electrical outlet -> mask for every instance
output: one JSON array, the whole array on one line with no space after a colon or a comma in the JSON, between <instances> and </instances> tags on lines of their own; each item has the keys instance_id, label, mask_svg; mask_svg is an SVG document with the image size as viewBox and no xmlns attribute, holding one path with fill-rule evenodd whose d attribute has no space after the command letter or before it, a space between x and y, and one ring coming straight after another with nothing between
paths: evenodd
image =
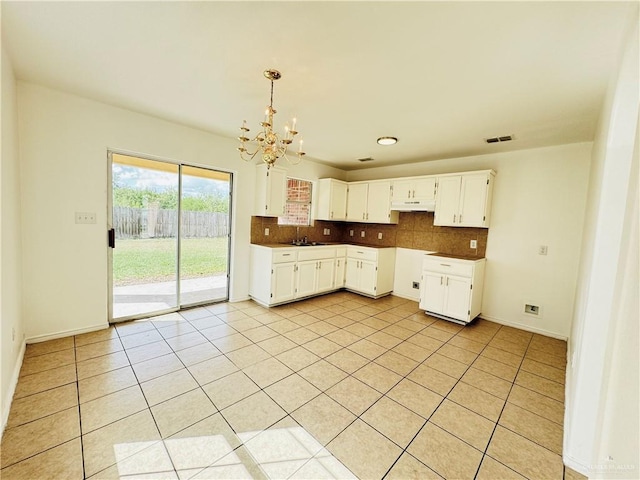
<instances>
[{"instance_id":1,"label":"electrical outlet","mask_svg":"<svg viewBox=\"0 0 640 480\"><path fill-rule=\"evenodd\" d=\"M421 288L419 286L419 282L412 282L412 287L413 289L417 289Z\"/></svg>"},{"instance_id":2,"label":"electrical outlet","mask_svg":"<svg viewBox=\"0 0 640 480\"><path fill-rule=\"evenodd\" d=\"M93 212L75 212L75 223L78 224L95 224L96 222L96 214Z\"/></svg>"},{"instance_id":3,"label":"electrical outlet","mask_svg":"<svg viewBox=\"0 0 640 480\"><path fill-rule=\"evenodd\" d=\"M538 316L540 312L540 307L536 305L529 304L525 304L525 308L524 310L526 314Z\"/></svg>"},{"instance_id":4,"label":"electrical outlet","mask_svg":"<svg viewBox=\"0 0 640 480\"><path fill-rule=\"evenodd\" d=\"M470 240L470 248L473 249L477 249L477 240Z\"/></svg>"},{"instance_id":5,"label":"electrical outlet","mask_svg":"<svg viewBox=\"0 0 640 480\"><path fill-rule=\"evenodd\" d=\"M546 245L540 245L538 249L538 254L541 255L547 255L548 250L548 246Z\"/></svg>"},{"instance_id":6,"label":"electrical outlet","mask_svg":"<svg viewBox=\"0 0 640 480\"><path fill-rule=\"evenodd\" d=\"M365 231L361 231L361 237L364 238L365 236Z\"/></svg>"},{"instance_id":7,"label":"electrical outlet","mask_svg":"<svg viewBox=\"0 0 640 480\"><path fill-rule=\"evenodd\" d=\"M379 232L378 235L378 239L381 240L382 240L383 236L382 232Z\"/></svg>"},{"instance_id":8,"label":"electrical outlet","mask_svg":"<svg viewBox=\"0 0 640 480\"><path fill-rule=\"evenodd\" d=\"M268 227L264 229L264 234L265 236L269 236L270 231Z\"/></svg>"},{"instance_id":9,"label":"electrical outlet","mask_svg":"<svg viewBox=\"0 0 640 480\"><path fill-rule=\"evenodd\" d=\"M354 230L350 230L349 233L349 234L352 238L354 235Z\"/></svg>"}]
</instances>

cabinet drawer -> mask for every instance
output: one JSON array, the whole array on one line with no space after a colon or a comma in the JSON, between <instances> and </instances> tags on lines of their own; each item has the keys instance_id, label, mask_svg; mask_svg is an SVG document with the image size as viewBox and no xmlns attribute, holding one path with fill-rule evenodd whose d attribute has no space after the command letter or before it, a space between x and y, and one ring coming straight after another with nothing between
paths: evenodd
<instances>
[{"instance_id":1,"label":"cabinet drawer","mask_svg":"<svg viewBox=\"0 0 640 480\"><path fill-rule=\"evenodd\" d=\"M365 247L347 247L347 256L351 258L355 258L361 260L366 260L377 261L378 253L376 249L369 248Z\"/></svg>"},{"instance_id":2,"label":"cabinet drawer","mask_svg":"<svg viewBox=\"0 0 640 480\"><path fill-rule=\"evenodd\" d=\"M283 251L277 251L273 252L272 263L276 263L295 262L297 258L296 251L288 250Z\"/></svg>"},{"instance_id":3,"label":"cabinet drawer","mask_svg":"<svg viewBox=\"0 0 640 480\"><path fill-rule=\"evenodd\" d=\"M451 275L465 277L472 277L473 273L473 264L469 263L462 263L450 261L446 259L425 259L423 262L423 270L426 271Z\"/></svg>"},{"instance_id":4,"label":"cabinet drawer","mask_svg":"<svg viewBox=\"0 0 640 480\"><path fill-rule=\"evenodd\" d=\"M335 248L328 248L310 249L310 247L303 247L303 249L297 252L298 256L297 257L298 261L329 259L335 257Z\"/></svg>"}]
</instances>

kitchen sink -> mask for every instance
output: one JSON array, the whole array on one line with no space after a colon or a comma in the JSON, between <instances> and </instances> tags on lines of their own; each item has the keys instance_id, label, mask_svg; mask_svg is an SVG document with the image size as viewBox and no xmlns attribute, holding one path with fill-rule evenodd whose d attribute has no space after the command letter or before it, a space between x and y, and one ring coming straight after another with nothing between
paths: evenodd
<instances>
[{"instance_id":1,"label":"kitchen sink","mask_svg":"<svg viewBox=\"0 0 640 480\"><path fill-rule=\"evenodd\" d=\"M291 245L296 246L320 246L327 245L326 243L318 242L292 242Z\"/></svg>"}]
</instances>

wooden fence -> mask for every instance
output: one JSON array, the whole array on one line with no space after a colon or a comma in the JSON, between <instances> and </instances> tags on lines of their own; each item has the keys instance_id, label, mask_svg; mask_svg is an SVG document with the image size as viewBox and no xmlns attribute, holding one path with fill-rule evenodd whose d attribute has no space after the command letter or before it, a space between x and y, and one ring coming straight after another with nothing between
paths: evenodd
<instances>
[{"instance_id":1,"label":"wooden fence","mask_svg":"<svg viewBox=\"0 0 640 480\"><path fill-rule=\"evenodd\" d=\"M113 207L113 226L116 231L116 238L124 239L135 238L174 238L177 234L177 226L178 212L174 209ZM181 216L181 232L183 238L222 237L229 234L229 217L227 213L220 213L189 211L182 211Z\"/></svg>"}]
</instances>

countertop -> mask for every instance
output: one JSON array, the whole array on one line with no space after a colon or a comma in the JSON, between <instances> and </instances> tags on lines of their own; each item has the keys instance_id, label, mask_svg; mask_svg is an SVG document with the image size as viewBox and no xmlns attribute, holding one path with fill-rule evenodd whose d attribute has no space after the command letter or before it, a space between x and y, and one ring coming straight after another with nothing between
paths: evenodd
<instances>
[{"instance_id":1,"label":"countertop","mask_svg":"<svg viewBox=\"0 0 640 480\"><path fill-rule=\"evenodd\" d=\"M435 253L426 254L429 256L435 256L439 257L456 259L472 261L476 261L485 259L485 257L479 256L475 256L471 255L467 256L463 255L457 255L442 253L435 252Z\"/></svg>"},{"instance_id":2,"label":"countertop","mask_svg":"<svg viewBox=\"0 0 640 480\"><path fill-rule=\"evenodd\" d=\"M353 243L335 242L319 242L322 244L316 245L311 245L299 246L289 243L253 243L252 245L262 246L268 248L304 248L330 246L354 246L372 248L395 248L395 247L360 244Z\"/></svg>"}]
</instances>

